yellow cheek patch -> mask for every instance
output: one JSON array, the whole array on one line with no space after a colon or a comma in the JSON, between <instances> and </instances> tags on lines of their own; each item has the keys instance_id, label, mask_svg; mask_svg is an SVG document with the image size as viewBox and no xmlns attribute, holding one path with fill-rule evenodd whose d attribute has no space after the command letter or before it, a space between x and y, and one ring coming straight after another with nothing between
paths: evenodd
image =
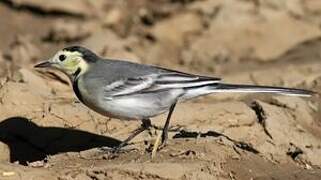
<instances>
[{"instance_id":1,"label":"yellow cheek patch","mask_svg":"<svg viewBox=\"0 0 321 180\"><path fill-rule=\"evenodd\" d=\"M68 59L70 60L67 60L63 62L63 66L67 69L77 69L79 63L78 60L72 59Z\"/></svg>"},{"instance_id":2,"label":"yellow cheek patch","mask_svg":"<svg viewBox=\"0 0 321 180\"><path fill-rule=\"evenodd\" d=\"M63 71L70 75L74 74L77 70L78 69L80 68L80 74L82 74L87 71L89 66L87 62L82 58L82 54L81 54L78 52L73 52L63 51L63 52L67 57L62 63L61 61Z\"/></svg>"},{"instance_id":3,"label":"yellow cheek patch","mask_svg":"<svg viewBox=\"0 0 321 180\"><path fill-rule=\"evenodd\" d=\"M78 67L78 62L75 60L68 59L70 60L65 60L63 63L63 67L67 73L72 73L76 71Z\"/></svg>"},{"instance_id":4,"label":"yellow cheek patch","mask_svg":"<svg viewBox=\"0 0 321 180\"><path fill-rule=\"evenodd\" d=\"M88 63L86 62L82 59L71 59L69 60L64 63L64 67L66 70L67 71L71 74L72 74L77 71L78 68L82 69L81 70L80 74L82 74L88 70Z\"/></svg>"}]
</instances>

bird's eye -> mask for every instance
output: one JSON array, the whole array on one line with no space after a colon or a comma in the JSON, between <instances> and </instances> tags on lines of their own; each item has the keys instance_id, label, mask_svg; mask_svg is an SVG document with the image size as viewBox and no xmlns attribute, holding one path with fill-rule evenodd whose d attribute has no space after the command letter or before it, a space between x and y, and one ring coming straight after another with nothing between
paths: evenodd
<instances>
[{"instance_id":1,"label":"bird's eye","mask_svg":"<svg viewBox=\"0 0 321 180\"><path fill-rule=\"evenodd\" d=\"M62 61L64 61L66 59L66 55L63 55L63 54L59 56L59 60Z\"/></svg>"}]
</instances>

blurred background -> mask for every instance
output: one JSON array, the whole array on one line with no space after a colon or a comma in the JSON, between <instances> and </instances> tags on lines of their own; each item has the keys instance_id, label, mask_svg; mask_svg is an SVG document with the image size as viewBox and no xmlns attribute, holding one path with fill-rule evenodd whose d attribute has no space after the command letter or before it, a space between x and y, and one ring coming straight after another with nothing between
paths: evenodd
<instances>
[{"instance_id":1,"label":"blurred background","mask_svg":"<svg viewBox=\"0 0 321 180\"><path fill-rule=\"evenodd\" d=\"M153 1L143 0L123 0L117 1L95 0L70 0L63 2L52 0L45 1L39 0L2 0L0 6L1 20L1 42L0 47L2 60L2 64L12 70L32 64L42 59L46 59L59 49L68 45L79 44L86 46L104 57L127 59L137 62L147 63L219 75L239 71L247 71L258 68L267 69L273 64L283 65L300 64L306 64L320 60L320 32L321 6L319 0L286 0L282 1L274 0L267 1L261 0L157 0ZM2 76L7 72L7 68L1 68ZM275 66L274 69L281 66Z\"/></svg>"},{"instance_id":2,"label":"blurred background","mask_svg":"<svg viewBox=\"0 0 321 180\"><path fill-rule=\"evenodd\" d=\"M320 93L321 87L321 0L140 0L69 0L65 1L49 0L0 0L0 132L0 141L0 160L27 165L35 161L43 165L45 157L65 152L78 152L105 145L113 145L118 142L113 138L126 138L129 132L139 126L140 122L123 122L100 116L90 111L77 102L67 79L63 74L52 71L48 73L32 70L33 65L52 56L57 50L70 45L82 45L105 57L157 65L177 70L212 76L222 77L224 81L228 82L283 86L309 89ZM223 95L197 100L178 109L173 126L183 127L189 130L206 132L214 129L235 139L247 142L262 154L259 158L248 152L239 154L232 153L233 145L222 148L219 144L228 140L220 140L213 148L218 150L210 155L215 162L225 162L226 166L207 166L217 173L204 176L198 165L206 166L201 157L192 157L197 160L190 169L166 174L147 170L146 174L155 174L162 178L200 177L200 179L218 177L230 179L236 177L248 179L252 177L271 177L261 169L268 169L282 179L298 178L319 179L321 172L307 171L303 170L320 169L321 163L321 126L319 104L320 100L319 96L309 99L230 95ZM247 162L251 162L253 171L245 174L241 164ZM147 134L136 141L143 147L146 137L153 138L155 134ZM177 161L186 159L170 148L168 154L174 153ZM59 177L65 177L67 172L58 170L52 164ZM30 178L35 174L34 170L29 170L23 174ZM165 117L161 116L155 123L161 126ZM131 161L135 155L123 157L124 162ZM246 161L235 162L227 157L235 157ZM171 164L164 172L175 169L176 165ZM12 166L0 163L0 170ZM58 156L53 162L57 163L65 158ZM204 142L195 147L207 146L209 142ZM80 162L73 155L70 162ZM168 159L163 157L159 161L166 164ZM149 166L158 170L159 164ZM41 175L51 177L47 171ZM83 168L89 165L80 161ZM194 170L195 174L188 174L189 170ZM125 178L136 178L133 174ZM113 178L123 177L114 174ZM195 144L185 146L194 148ZM284 163L291 163L283 167ZM187 164L181 163L179 167ZM297 173L287 174L292 171Z\"/></svg>"}]
</instances>

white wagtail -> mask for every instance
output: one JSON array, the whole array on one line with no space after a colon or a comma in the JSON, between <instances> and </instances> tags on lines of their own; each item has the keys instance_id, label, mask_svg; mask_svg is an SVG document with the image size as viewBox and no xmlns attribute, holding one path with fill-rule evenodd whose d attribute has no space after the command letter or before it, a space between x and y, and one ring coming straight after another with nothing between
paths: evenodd
<instances>
[{"instance_id":1,"label":"white wagtail","mask_svg":"<svg viewBox=\"0 0 321 180\"><path fill-rule=\"evenodd\" d=\"M105 116L128 120L132 119L141 120L143 125L137 129L115 149L119 149L125 145L136 136L151 126L150 118L169 111L162 133L162 144L164 145L168 138L168 130L171 116L177 102L213 93L222 92L273 93L298 96L310 96L315 93L307 90L267 86L232 84L222 83L220 78L196 75L163 68L154 66L134 63L126 61L101 58L88 49L78 46L71 46L58 51L52 58L34 66L38 68L50 67L61 71L69 77L72 83L73 89L76 95L81 102L93 110Z\"/></svg>"}]
</instances>

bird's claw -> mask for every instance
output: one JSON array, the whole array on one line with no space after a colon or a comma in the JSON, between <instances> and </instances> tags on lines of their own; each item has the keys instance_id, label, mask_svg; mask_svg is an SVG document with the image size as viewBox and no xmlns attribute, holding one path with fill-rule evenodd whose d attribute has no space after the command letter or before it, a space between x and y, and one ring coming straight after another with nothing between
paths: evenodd
<instances>
[{"instance_id":1,"label":"bird's claw","mask_svg":"<svg viewBox=\"0 0 321 180\"><path fill-rule=\"evenodd\" d=\"M101 147L100 150L101 151L105 153L116 154L118 154L130 152L136 149L131 148L133 149L123 149L123 147L117 146L115 147L111 147L113 148L107 147Z\"/></svg>"}]
</instances>

